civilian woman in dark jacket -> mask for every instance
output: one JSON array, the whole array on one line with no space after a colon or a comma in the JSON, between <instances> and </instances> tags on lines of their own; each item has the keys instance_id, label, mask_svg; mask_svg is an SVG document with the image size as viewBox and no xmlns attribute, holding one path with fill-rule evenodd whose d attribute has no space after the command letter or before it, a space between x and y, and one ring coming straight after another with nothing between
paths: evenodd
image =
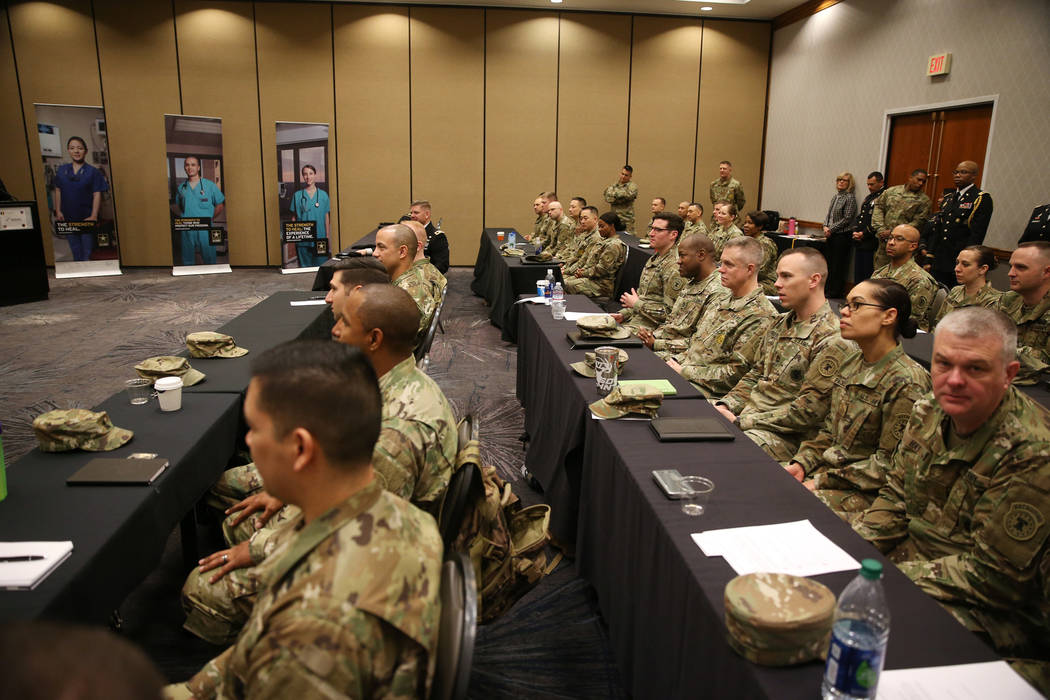
<instances>
[{"instance_id":1,"label":"civilian woman in dark jacket","mask_svg":"<svg viewBox=\"0 0 1050 700\"><path fill-rule=\"evenodd\" d=\"M857 202L854 194L855 182L853 175L848 172L843 172L836 177L836 193L831 200L828 212L825 218L823 230L827 239L826 258L829 270L825 293L829 297L840 297L844 294L852 239L852 228L857 212Z\"/></svg>"}]
</instances>

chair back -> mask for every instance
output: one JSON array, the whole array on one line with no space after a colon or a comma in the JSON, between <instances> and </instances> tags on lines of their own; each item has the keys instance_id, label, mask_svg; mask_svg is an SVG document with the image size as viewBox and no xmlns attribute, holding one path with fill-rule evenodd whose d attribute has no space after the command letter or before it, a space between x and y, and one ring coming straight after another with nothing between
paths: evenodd
<instances>
[{"instance_id":1,"label":"chair back","mask_svg":"<svg viewBox=\"0 0 1050 700\"><path fill-rule=\"evenodd\" d=\"M448 552L442 566L441 597L442 606L437 650L436 671L430 696L434 700L461 700L466 697L473 660L477 621L477 591L473 567L468 554L464 552Z\"/></svg>"},{"instance_id":2,"label":"chair back","mask_svg":"<svg viewBox=\"0 0 1050 700\"><path fill-rule=\"evenodd\" d=\"M441 291L441 297L427 330L423 340L415 350L414 355L417 366L422 368L424 360L430 351L439 321L441 312L447 295L447 286Z\"/></svg>"},{"instance_id":3,"label":"chair back","mask_svg":"<svg viewBox=\"0 0 1050 700\"><path fill-rule=\"evenodd\" d=\"M463 528L464 519L471 502L484 496L482 477L478 460L477 444L478 422L470 414L459 423L457 463L457 468L449 482L437 518L439 530L447 552Z\"/></svg>"},{"instance_id":4,"label":"chair back","mask_svg":"<svg viewBox=\"0 0 1050 700\"><path fill-rule=\"evenodd\" d=\"M927 311L927 320L928 326L931 330L936 323L939 313L945 302L949 292L947 287L938 283L938 287Z\"/></svg>"}]
</instances>

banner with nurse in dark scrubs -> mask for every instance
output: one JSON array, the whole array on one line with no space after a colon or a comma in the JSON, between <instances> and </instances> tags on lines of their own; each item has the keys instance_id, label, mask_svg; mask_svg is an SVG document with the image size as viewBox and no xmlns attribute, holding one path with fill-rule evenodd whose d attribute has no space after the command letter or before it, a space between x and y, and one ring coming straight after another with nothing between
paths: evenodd
<instances>
[{"instance_id":1,"label":"banner with nurse in dark scrubs","mask_svg":"<svg viewBox=\"0 0 1050 700\"><path fill-rule=\"evenodd\" d=\"M333 239L331 201L328 192L328 145L329 125L320 123L276 122L276 141L279 181L280 229L283 273L314 271L333 255L329 242Z\"/></svg>"},{"instance_id":2,"label":"banner with nurse in dark scrubs","mask_svg":"<svg viewBox=\"0 0 1050 700\"><path fill-rule=\"evenodd\" d=\"M230 272L228 239L226 225L226 205L222 148L222 119L179 115L165 115L166 153L171 221L173 261L173 275Z\"/></svg>"},{"instance_id":3,"label":"banner with nurse in dark scrubs","mask_svg":"<svg viewBox=\"0 0 1050 700\"><path fill-rule=\"evenodd\" d=\"M57 278L120 274L115 214L110 183L108 137L103 107L43 104L36 104L37 132L42 157L47 205L50 215L53 248Z\"/></svg>"}]
</instances>

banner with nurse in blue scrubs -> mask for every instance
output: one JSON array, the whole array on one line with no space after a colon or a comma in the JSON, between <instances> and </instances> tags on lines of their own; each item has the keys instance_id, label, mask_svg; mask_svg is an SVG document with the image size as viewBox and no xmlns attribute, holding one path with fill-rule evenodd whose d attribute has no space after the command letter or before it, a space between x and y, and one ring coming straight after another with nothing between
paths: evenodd
<instances>
[{"instance_id":1,"label":"banner with nurse in blue scrubs","mask_svg":"<svg viewBox=\"0 0 1050 700\"><path fill-rule=\"evenodd\" d=\"M165 122L173 255L173 275L230 272L226 218L221 119L180 115L165 115Z\"/></svg>"},{"instance_id":2,"label":"banner with nurse in blue scrubs","mask_svg":"<svg viewBox=\"0 0 1050 700\"><path fill-rule=\"evenodd\" d=\"M331 200L328 193L328 145L329 125L320 123L276 122L276 135L279 181L280 227L282 259L282 273L313 271L333 255L330 245L333 236L332 227Z\"/></svg>"}]
</instances>

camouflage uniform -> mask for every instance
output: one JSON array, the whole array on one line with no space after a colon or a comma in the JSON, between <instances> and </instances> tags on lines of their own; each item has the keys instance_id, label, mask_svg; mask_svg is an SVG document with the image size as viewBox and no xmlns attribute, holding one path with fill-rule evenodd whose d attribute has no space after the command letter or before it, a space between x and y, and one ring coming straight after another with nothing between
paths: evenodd
<instances>
[{"instance_id":1,"label":"camouflage uniform","mask_svg":"<svg viewBox=\"0 0 1050 700\"><path fill-rule=\"evenodd\" d=\"M837 318L826 302L805 322L797 321L794 310L781 315L755 341L757 345L753 354L757 361L729 393L717 402L723 404L738 417L738 426L777 461L785 462L797 452L800 442L812 436L822 424L828 411L828 400L843 359L854 346L840 338Z\"/></svg>"},{"instance_id":2,"label":"camouflage uniform","mask_svg":"<svg viewBox=\"0 0 1050 700\"><path fill-rule=\"evenodd\" d=\"M620 312L623 316L623 323L633 331L642 328L654 329L666 321L667 315L685 284L678 271L678 245L672 245L668 250L649 259L644 265L637 290L639 298L633 308L624 308Z\"/></svg>"},{"instance_id":3,"label":"camouflage uniform","mask_svg":"<svg viewBox=\"0 0 1050 700\"><path fill-rule=\"evenodd\" d=\"M259 576L264 587L237 642L185 683L168 688L172 696L197 698L426 697L433 677L440 616L440 576L442 543L433 518L372 484L306 525L299 518L290 526L296 534L260 568Z\"/></svg>"},{"instance_id":4,"label":"camouflage uniform","mask_svg":"<svg viewBox=\"0 0 1050 700\"><path fill-rule=\"evenodd\" d=\"M666 321L653 331L654 339L653 351L663 360L685 354L689 347L691 338L695 332L697 325L709 307L713 306L730 293L722 286L719 273L715 270L701 280L682 278L686 283L680 291L669 314Z\"/></svg>"},{"instance_id":5,"label":"camouflage uniform","mask_svg":"<svg viewBox=\"0 0 1050 700\"><path fill-rule=\"evenodd\" d=\"M635 225L634 203L638 195L638 187L633 181L625 183L617 182L604 189L604 198L611 206L611 211L618 215L626 231L633 234Z\"/></svg>"},{"instance_id":6,"label":"camouflage uniform","mask_svg":"<svg viewBox=\"0 0 1050 700\"><path fill-rule=\"evenodd\" d=\"M843 361L838 375L834 377L829 413L820 432L813 438L804 442L791 460L799 463L816 488L817 497L843 518L849 520L868 507L884 484L892 453L900 441L915 403L931 390L929 373L905 353L899 344L873 365L866 362L861 351L857 350Z\"/></svg>"},{"instance_id":7,"label":"camouflage uniform","mask_svg":"<svg viewBox=\"0 0 1050 700\"><path fill-rule=\"evenodd\" d=\"M1042 692L1050 691L1045 673L1050 659L1050 554L1046 545L1050 531L1050 430L1047 411L1011 386L993 416L973 434L964 438L955 435L949 419L931 395L916 404L879 496L854 524L854 529L885 553L924 591L945 606L963 625L987 638L1001 656L1042 661Z\"/></svg>"},{"instance_id":8,"label":"camouflage uniform","mask_svg":"<svg viewBox=\"0 0 1050 700\"><path fill-rule=\"evenodd\" d=\"M742 231L734 224L730 224L729 228L724 228L721 224L717 224L709 231L708 235L715 247L714 256L716 260L720 260L721 253L726 243L733 238L743 236Z\"/></svg>"},{"instance_id":9,"label":"camouflage uniform","mask_svg":"<svg viewBox=\"0 0 1050 700\"><path fill-rule=\"evenodd\" d=\"M710 183L709 194L713 211L716 201L726 201L735 204L738 212L743 212L746 201L744 193L740 182L734 178L724 181L720 177ZM712 210L712 223L714 221ZM735 221L739 221L739 215Z\"/></svg>"},{"instance_id":10,"label":"camouflage uniform","mask_svg":"<svg viewBox=\"0 0 1050 700\"><path fill-rule=\"evenodd\" d=\"M777 315L775 307L766 299L762 289L757 287L739 299L729 296L720 297L701 318L682 364L681 375L687 379L708 398L721 396L731 390L737 382L750 368L754 362L755 339L765 331Z\"/></svg>"},{"instance_id":11,"label":"camouflage uniform","mask_svg":"<svg viewBox=\"0 0 1050 700\"><path fill-rule=\"evenodd\" d=\"M1050 292L1033 307L1025 306L1023 297L1015 292L1007 292L1001 296L997 308L1011 318L1017 326L1018 334L1018 345L1017 358L1022 364L1014 383L1021 385L1031 385L1036 383L1040 374L1050 368Z\"/></svg>"},{"instance_id":12,"label":"camouflage uniform","mask_svg":"<svg viewBox=\"0 0 1050 700\"><path fill-rule=\"evenodd\" d=\"M576 225L572 218L563 215L559 221L555 223L553 221L549 229L550 233L547 248L556 256L570 246L575 234Z\"/></svg>"},{"instance_id":13,"label":"camouflage uniform","mask_svg":"<svg viewBox=\"0 0 1050 700\"><path fill-rule=\"evenodd\" d=\"M602 239L596 227L588 232L576 231L572 237L566 241L566 245L561 249L557 257L563 262L563 275L572 274L579 265L586 257L588 252L593 246L597 246Z\"/></svg>"},{"instance_id":14,"label":"camouflage uniform","mask_svg":"<svg viewBox=\"0 0 1050 700\"><path fill-rule=\"evenodd\" d=\"M426 334L440 301L440 296L435 297L432 283L425 277L420 267L414 263L394 280L393 284L408 292L417 305L421 316L416 338L416 345L418 346Z\"/></svg>"},{"instance_id":15,"label":"camouflage uniform","mask_svg":"<svg viewBox=\"0 0 1050 700\"><path fill-rule=\"evenodd\" d=\"M695 223L691 223L687 221L685 224L684 229L681 235L683 238L688 235L699 234L709 235L709 232L706 226L702 221L698 221Z\"/></svg>"},{"instance_id":16,"label":"camouflage uniform","mask_svg":"<svg viewBox=\"0 0 1050 700\"><path fill-rule=\"evenodd\" d=\"M544 213L537 216L532 238L532 243L546 247L550 241L550 229L552 221L548 215Z\"/></svg>"},{"instance_id":17,"label":"camouflage uniform","mask_svg":"<svg viewBox=\"0 0 1050 700\"><path fill-rule=\"evenodd\" d=\"M953 287L950 291L937 315L936 322L939 322L948 313L957 309L973 306L996 308L1003 293L986 283L984 287L980 289L974 297L967 297L965 293L965 287L961 285Z\"/></svg>"},{"instance_id":18,"label":"camouflage uniform","mask_svg":"<svg viewBox=\"0 0 1050 700\"><path fill-rule=\"evenodd\" d=\"M759 272L758 281L766 295L778 295L774 285L777 278L777 268L779 252L775 242L771 239L760 232L755 238L762 246L763 254L763 260Z\"/></svg>"},{"instance_id":19,"label":"camouflage uniform","mask_svg":"<svg viewBox=\"0 0 1050 700\"><path fill-rule=\"evenodd\" d=\"M433 297L440 303L442 294L447 287L447 278L426 258L414 261L412 266L418 269L422 275L424 279L430 283Z\"/></svg>"},{"instance_id":20,"label":"camouflage uniform","mask_svg":"<svg viewBox=\"0 0 1050 700\"><path fill-rule=\"evenodd\" d=\"M886 189L875 201L871 211L871 227L876 233L887 230L891 231L898 225L906 224L914 227L921 232L931 212L930 198L921 191L917 192L908 191L905 185L899 185ZM889 263L889 258L886 252L886 240L878 237L878 247L874 256L874 268L879 268Z\"/></svg>"},{"instance_id":21,"label":"camouflage uniform","mask_svg":"<svg viewBox=\"0 0 1050 700\"><path fill-rule=\"evenodd\" d=\"M601 238L591 247L583 259L574 269L572 275L565 277L565 290L569 293L586 295L592 297L611 296L616 276L626 257L627 245L615 234L607 238Z\"/></svg>"},{"instance_id":22,"label":"camouflage uniform","mask_svg":"<svg viewBox=\"0 0 1050 700\"><path fill-rule=\"evenodd\" d=\"M938 289L938 283L911 258L905 263L898 267L888 264L875 270L872 275L871 279L889 279L897 282L904 286L908 292L911 302L911 318L921 330L929 331L930 326L928 320L929 308Z\"/></svg>"}]
</instances>

